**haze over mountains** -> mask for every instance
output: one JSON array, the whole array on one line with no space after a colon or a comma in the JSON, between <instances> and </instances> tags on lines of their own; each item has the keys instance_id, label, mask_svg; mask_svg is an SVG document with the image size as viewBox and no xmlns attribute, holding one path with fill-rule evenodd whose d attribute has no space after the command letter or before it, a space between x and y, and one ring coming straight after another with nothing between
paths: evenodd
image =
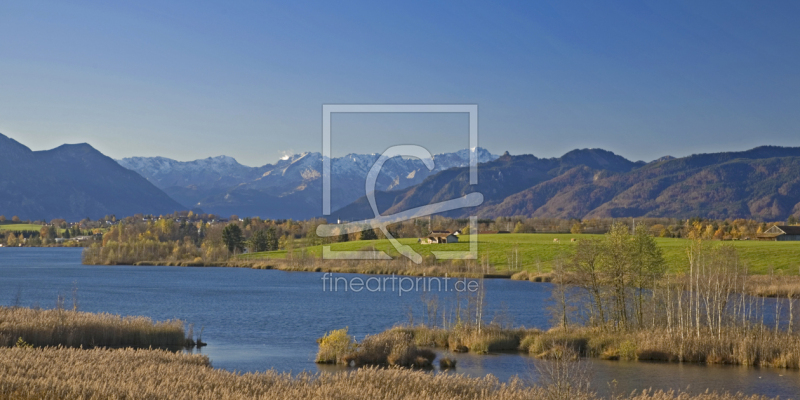
<instances>
[{"instance_id":1,"label":"haze over mountains","mask_svg":"<svg viewBox=\"0 0 800 400\"><path fill-rule=\"evenodd\" d=\"M483 218L511 216L573 218L616 217L670 217L749 218L784 221L790 214L800 215L800 148L766 146L747 151L692 155L681 159L667 156L649 163L631 161L603 149L578 149L556 158L538 158L532 155L495 155L479 148L479 185L469 186L468 151L434 155L436 168L430 172L419 159L394 158L385 164L378 179L376 199L384 215L454 198L479 190L486 201L476 209L451 211L448 216L463 217L474 213ZM160 157L111 160L87 144L65 145L46 151L34 151L0 134L0 214L25 219L95 219L105 215L166 214L179 210L196 209L226 217L230 215L304 219L321 215L321 180L322 156L318 153L301 153L261 167L248 167L224 156L186 162ZM332 217L351 221L373 217L366 200L365 177L378 155L352 154L332 160Z\"/></svg>"}]
</instances>

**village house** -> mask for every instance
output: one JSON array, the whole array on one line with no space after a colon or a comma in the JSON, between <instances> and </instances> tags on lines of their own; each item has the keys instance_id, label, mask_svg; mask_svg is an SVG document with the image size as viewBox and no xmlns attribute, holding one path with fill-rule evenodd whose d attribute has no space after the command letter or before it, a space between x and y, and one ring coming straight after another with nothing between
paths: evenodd
<instances>
[{"instance_id":1,"label":"village house","mask_svg":"<svg viewBox=\"0 0 800 400\"><path fill-rule=\"evenodd\" d=\"M770 241L800 241L800 226L773 226L773 227L762 233L757 236L757 240Z\"/></svg>"},{"instance_id":2,"label":"village house","mask_svg":"<svg viewBox=\"0 0 800 400\"><path fill-rule=\"evenodd\" d=\"M448 231L434 231L425 238L421 238L417 241L422 244L445 243L458 243L458 238L455 234Z\"/></svg>"}]
</instances>

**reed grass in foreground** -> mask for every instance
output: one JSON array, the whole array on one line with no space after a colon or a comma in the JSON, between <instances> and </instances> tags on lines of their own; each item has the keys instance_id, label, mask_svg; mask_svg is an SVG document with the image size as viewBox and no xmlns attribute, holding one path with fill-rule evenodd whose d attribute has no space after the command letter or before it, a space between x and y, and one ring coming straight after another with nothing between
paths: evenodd
<instances>
[{"instance_id":1,"label":"reed grass in foreground","mask_svg":"<svg viewBox=\"0 0 800 400\"><path fill-rule=\"evenodd\" d=\"M557 328L532 337L521 346L521 350L545 359L555 351L559 351L564 347L570 347L583 356L610 359L643 360L716 364L725 364L800 369L800 343L797 336L786 332L763 329L742 330L738 329L724 329L718 333L703 329L699 333L683 334L665 329L646 329L630 332L609 332L594 328L580 328L567 331Z\"/></svg>"},{"instance_id":2,"label":"reed grass in foreground","mask_svg":"<svg viewBox=\"0 0 800 400\"><path fill-rule=\"evenodd\" d=\"M395 332L410 335L416 346L442 348L457 352L487 353L492 352L511 352L519 350L522 342L530 341L529 337L534 337L541 334L540 330L523 328L505 329L490 323L478 329L474 326L457 326L447 329L422 325L406 326L399 326L392 328L387 332Z\"/></svg>"},{"instance_id":3,"label":"reed grass in foreground","mask_svg":"<svg viewBox=\"0 0 800 400\"><path fill-rule=\"evenodd\" d=\"M183 322L179 320L155 322L145 317L123 317L106 313L91 313L60 309L45 310L16 307L0 307L0 346L14 346L19 339L34 346L97 347L184 347L187 343Z\"/></svg>"},{"instance_id":4,"label":"reed grass in foreground","mask_svg":"<svg viewBox=\"0 0 800 400\"><path fill-rule=\"evenodd\" d=\"M207 357L159 350L109 349L46 348L0 348L0 398L17 400L42 399L146 399L300 399L414 399L427 400L460 399L533 400L557 399L552 388L526 385L519 378L503 384L493 377L471 378L455 374L438 374L402 369L384 369L366 368L338 374L300 374L295 376L274 372L240 374L211 368ZM762 400L766 397L722 394L702 394L696 396L671 392L649 392L614 398L634 400ZM593 394L570 394L569 399L584 400L598 399Z\"/></svg>"},{"instance_id":5,"label":"reed grass in foreground","mask_svg":"<svg viewBox=\"0 0 800 400\"><path fill-rule=\"evenodd\" d=\"M360 343L356 342L354 338L348 334L347 328L331 332L319 340L319 352L315 362L322 363L341 364L351 366L392 366L422 368L431 368L436 355L433 351L419 348L415 345L411 334L395 330L391 330L375 335L369 335Z\"/></svg>"},{"instance_id":6,"label":"reed grass in foreground","mask_svg":"<svg viewBox=\"0 0 800 400\"><path fill-rule=\"evenodd\" d=\"M555 328L544 332L534 329L503 329L491 325L485 326L479 331L473 327L458 327L446 329L418 325L395 327L386 332L403 333L410 335L415 345L425 347L436 347L458 352L467 351L479 353L511 351L518 351L546 359L566 348L573 350L580 356L613 360L639 360L739 365L796 369L800 368L800 342L797 335L770 329L747 329L727 328L718 332L705 329L682 334L678 331L671 331L665 328L648 329L626 332L584 327L567 329Z\"/></svg>"}]
</instances>

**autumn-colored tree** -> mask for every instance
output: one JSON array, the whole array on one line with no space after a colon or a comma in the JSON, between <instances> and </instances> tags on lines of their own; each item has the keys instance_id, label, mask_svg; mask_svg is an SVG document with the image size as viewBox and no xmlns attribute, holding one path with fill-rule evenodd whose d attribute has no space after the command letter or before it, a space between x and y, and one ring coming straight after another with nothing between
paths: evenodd
<instances>
[{"instance_id":1,"label":"autumn-colored tree","mask_svg":"<svg viewBox=\"0 0 800 400\"><path fill-rule=\"evenodd\" d=\"M20 222L20 218L16 215L12 217L12 222L13 222L17 223Z\"/></svg>"},{"instance_id":2,"label":"autumn-colored tree","mask_svg":"<svg viewBox=\"0 0 800 400\"><path fill-rule=\"evenodd\" d=\"M651 291L655 289L655 284L666 272L666 263L663 256L663 252L654 239L645 227L643 226L637 228L632 238L632 245L630 249L631 269L631 285L635 291L636 295L636 300L634 304L634 309L637 325L640 327L644 325L643 316L645 294L647 290Z\"/></svg>"},{"instance_id":3,"label":"autumn-colored tree","mask_svg":"<svg viewBox=\"0 0 800 400\"><path fill-rule=\"evenodd\" d=\"M704 232L703 233L702 238L707 240L713 238L715 231L714 226L712 225L707 225Z\"/></svg>"},{"instance_id":4,"label":"autumn-colored tree","mask_svg":"<svg viewBox=\"0 0 800 400\"><path fill-rule=\"evenodd\" d=\"M13 232L9 234L6 240L6 245L9 247L16 247L18 244L18 240L16 235Z\"/></svg>"},{"instance_id":5,"label":"autumn-colored tree","mask_svg":"<svg viewBox=\"0 0 800 400\"><path fill-rule=\"evenodd\" d=\"M163 219L158 221L157 225L157 229L162 237L169 239L172 235L175 229L175 224L174 220L170 219Z\"/></svg>"},{"instance_id":6,"label":"autumn-colored tree","mask_svg":"<svg viewBox=\"0 0 800 400\"><path fill-rule=\"evenodd\" d=\"M588 292L590 300L585 308L590 310L593 323L602 326L608 321L613 320L617 325L613 328L623 330L644 325L644 312L647 294L652 293L655 283L662 277L666 270L666 265L660 248L646 226L638 226L634 235L630 234L629 226L623 223L613 224L610 232L601 239L588 239L579 241L570 268L578 284Z\"/></svg>"},{"instance_id":7,"label":"autumn-colored tree","mask_svg":"<svg viewBox=\"0 0 800 400\"><path fill-rule=\"evenodd\" d=\"M662 224L656 224L650 227L650 232L652 236L657 237L661 235L661 233L665 228L666 227Z\"/></svg>"},{"instance_id":8,"label":"autumn-colored tree","mask_svg":"<svg viewBox=\"0 0 800 400\"><path fill-rule=\"evenodd\" d=\"M691 239L700 239L703 237L704 229L704 224L700 221L696 221L689 224L688 229L689 231L687 236Z\"/></svg>"}]
</instances>

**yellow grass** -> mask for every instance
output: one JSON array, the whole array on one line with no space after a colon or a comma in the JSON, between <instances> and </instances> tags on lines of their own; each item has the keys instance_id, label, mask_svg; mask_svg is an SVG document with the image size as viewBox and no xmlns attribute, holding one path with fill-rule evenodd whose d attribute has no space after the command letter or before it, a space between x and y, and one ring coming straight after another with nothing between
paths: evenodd
<instances>
[{"instance_id":1,"label":"yellow grass","mask_svg":"<svg viewBox=\"0 0 800 400\"><path fill-rule=\"evenodd\" d=\"M795 298L800 297L800 277L796 276L774 275L753 275L748 277L746 291L747 294L765 297L790 297Z\"/></svg>"},{"instance_id":2,"label":"yellow grass","mask_svg":"<svg viewBox=\"0 0 800 400\"><path fill-rule=\"evenodd\" d=\"M799 369L800 365L800 342L798 336L781 331L777 332L769 329L758 329L726 328L719 334L702 329L699 335L694 332L686 332L682 335L677 331L670 332L663 328L642 330L631 332L609 332L596 328L574 328L568 331L558 328L554 328L525 342L521 349L539 357L546 358L553 351L565 346L573 348L581 355L606 359L648 360L716 364L726 364Z\"/></svg>"},{"instance_id":3,"label":"yellow grass","mask_svg":"<svg viewBox=\"0 0 800 400\"><path fill-rule=\"evenodd\" d=\"M398 399L440 400L451 399L541 400L554 398L547 388L527 386L520 380L514 378L508 383L500 383L495 377L471 378L455 374L438 374L402 369L380 369L368 368L333 374L302 374L294 376L275 372L241 374L211 368L207 357L159 350L109 349L49 348L0 348L0 398L16 400L41 399L49 400L140 399L300 399ZM615 399L647 400L664 400L678 398L682 400L756 400L765 398L758 396L705 394L695 396L673 393L658 392L619 397ZM591 394L571 397L576 400L597 398Z\"/></svg>"},{"instance_id":4,"label":"yellow grass","mask_svg":"<svg viewBox=\"0 0 800 400\"><path fill-rule=\"evenodd\" d=\"M145 317L125 317L104 313L99 314L59 309L45 310L14 307L0 307L0 346L13 346L21 338L26 343L37 346L93 347L97 346L112 347L130 346L135 347L183 347L186 342L183 322L178 320L155 322Z\"/></svg>"},{"instance_id":5,"label":"yellow grass","mask_svg":"<svg viewBox=\"0 0 800 400\"><path fill-rule=\"evenodd\" d=\"M346 328L332 331L319 340L319 352L316 359L317 363L335 363L353 366L383 366L425 368L430 368L436 356L434 352L427 349L419 349L415 343L411 334L397 330L391 330L375 335L368 335L362 342L357 343L353 337L349 336Z\"/></svg>"},{"instance_id":6,"label":"yellow grass","mask_svg":"<svg viewBox=\"0 0 800 400\"><path fill-rule=\"evenodd\" d=\"M515 351L519 349L522 342L529 336L536 336L540 334L540 330L523 328L511 329L503 329L494 325L486 325L479 330L473 326L457 326L450 329L434 328L421 325L414 326L397 326L387 332L400 332L410 334L417 346L445 348L457 352L468 352L483 353L509 351Z\"/></svg>"}]
</instances>

